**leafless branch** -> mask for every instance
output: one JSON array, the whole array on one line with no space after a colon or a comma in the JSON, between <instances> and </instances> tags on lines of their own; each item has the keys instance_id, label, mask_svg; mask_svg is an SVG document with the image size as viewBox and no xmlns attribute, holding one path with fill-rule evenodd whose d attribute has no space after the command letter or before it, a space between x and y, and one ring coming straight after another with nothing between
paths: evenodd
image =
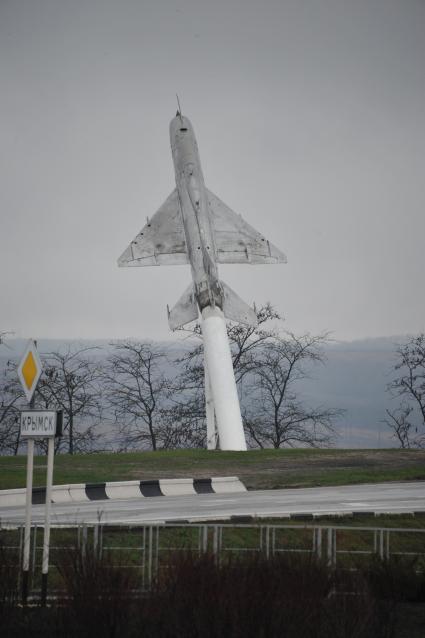
<instances>
[{"instance_id":1,"label":"leafless branch","mask_svg":"<svg viewBox=\"0 0 425 638\"><path fill-rule=\"evenodd\" d=\"M396 351L397 361L394 367L394 372L398 375L387 387L388 392L394 397L400 397L401 401L396 409L386 411L387 417L384 421L393 432L394 436L402 448L419 447L425 447L425 333L412 337L404 344L398 345Z\"/></svg>"}]
</instances>

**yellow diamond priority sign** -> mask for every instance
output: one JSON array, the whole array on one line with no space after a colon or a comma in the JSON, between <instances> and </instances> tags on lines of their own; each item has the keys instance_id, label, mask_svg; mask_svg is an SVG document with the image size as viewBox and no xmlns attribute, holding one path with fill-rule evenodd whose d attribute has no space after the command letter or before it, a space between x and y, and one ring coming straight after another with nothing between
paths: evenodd
<instances>
[{"instance_id":1,"label":"yellow diamond priority sign","mask_svg":"<svg viewBox=\"0 0 425 638\"><path fill-rule=\"evenodd\" d=\"M29 340L25 351L17 370L19 378L28 402L30 402L32 398L42 372L42 363L35 344L33 340Z\"/></svg>"}]
</instances>

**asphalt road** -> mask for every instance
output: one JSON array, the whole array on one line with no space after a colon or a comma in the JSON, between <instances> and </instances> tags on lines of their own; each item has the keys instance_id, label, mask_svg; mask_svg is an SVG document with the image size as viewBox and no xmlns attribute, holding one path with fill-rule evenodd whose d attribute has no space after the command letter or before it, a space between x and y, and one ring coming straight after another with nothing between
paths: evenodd
<instances>
[{"instance_id":1,"label":"asphalt road","mask_svg":"<svg viewBox=\"0 0 425 638\"><path fill-rule=\"evenodd\" d=\"M187 496L158 497L122 500L95 501L61 504L52 504L52 524L97 523L95 522L148 524L154 522L191 521L228 519L233 516L274 517L279 516L284 517L296 514L341 514L355 512L396 513L425 511L425 482L406 482L318 488L253 491L231 494L211 494ZM0 512L1 523L21 524L24 520L25 512L23 507L1 507ZM32 519L34 523L42 523L44 519L44 505L33 506Z\"/></svg>"}]
</instances>

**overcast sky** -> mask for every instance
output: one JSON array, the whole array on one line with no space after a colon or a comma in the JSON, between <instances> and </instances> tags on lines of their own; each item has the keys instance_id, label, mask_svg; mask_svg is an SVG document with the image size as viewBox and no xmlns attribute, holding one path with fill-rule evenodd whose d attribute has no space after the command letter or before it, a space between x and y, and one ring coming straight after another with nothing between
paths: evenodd
<instances>
[{"instance_id":1,"label":"overcast sky","mask_svg":"<svg viewBox=\"0 0 425 638\"><path fill-rule=\"evenodd\" d=\"M287 266L221 266L220 275L246 302L272 301L294 332L330 330L338 340L424 331L425 213L425 4L424 0L228 0L224 1L62 0L0 0L0 310L0 329L14 330L17 336L82 338L169 337L165 304L173 305L190 282L189 266L118 269L115 261L175 186L167 127L176 110L175 93L179 93L183 111L195 126L206 185L288 255Z\"/></svg>"}]
</instances>

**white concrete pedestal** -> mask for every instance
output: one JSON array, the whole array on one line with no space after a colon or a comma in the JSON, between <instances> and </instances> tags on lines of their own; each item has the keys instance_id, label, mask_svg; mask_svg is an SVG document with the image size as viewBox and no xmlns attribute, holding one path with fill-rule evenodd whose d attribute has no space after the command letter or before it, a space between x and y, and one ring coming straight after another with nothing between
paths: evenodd
<instances>
[{"instance_id":1,"label":"white concrete pedestal","mask_svg":"<svg viewBox=\"0 0 425 638\"><path fill-rule=\"evenodd\" d=\"M215 414L220 446L220 450L240 450L244 451L247 449L243 427L231 355L224 316L220 309L209 306L202 311L202 330L204 345L205 364L207 369Z\"/></svg>"}]
</instances>

